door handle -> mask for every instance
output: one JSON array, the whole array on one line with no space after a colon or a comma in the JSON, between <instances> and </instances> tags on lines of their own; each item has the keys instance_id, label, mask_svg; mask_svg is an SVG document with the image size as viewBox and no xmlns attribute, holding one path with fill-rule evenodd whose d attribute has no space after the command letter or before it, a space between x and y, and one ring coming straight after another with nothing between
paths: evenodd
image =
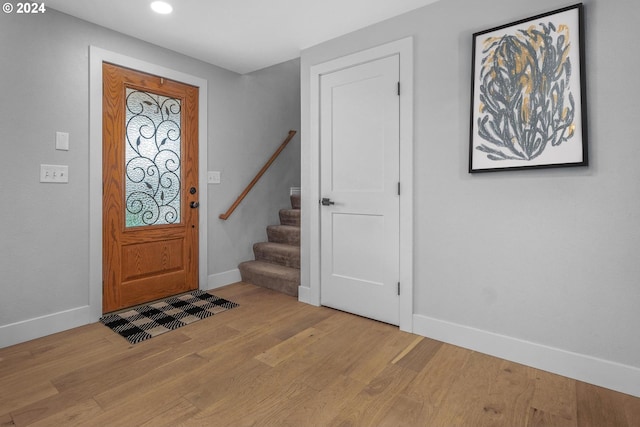
<instances>
[{"instance_id":1,"label":"door handle","mask_svg":"<svg viewBox=\"0 0 640 427\"><path fill-rule=\"evenodd\" d=\"M334 205L336 203L327 198L322 198L321 203L324 206Z\"/></svg>"},{"instance_id":2,"label":"door handle","mask_svg":"<svg viewBox=\"0 0 640 427\"><path fill-rule=\"evenodd\" d=\"M193 202L190 202L190 208L194 209L199 207L199 202L195 201L191 201Z\"/></svg>"}]
</instances>

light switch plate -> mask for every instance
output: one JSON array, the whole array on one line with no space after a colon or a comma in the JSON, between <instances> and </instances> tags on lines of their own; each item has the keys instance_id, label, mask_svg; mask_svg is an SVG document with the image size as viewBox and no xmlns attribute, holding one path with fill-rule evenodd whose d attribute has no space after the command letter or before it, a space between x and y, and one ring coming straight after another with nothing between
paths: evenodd
<instances>
[{"instance_id":1,"label":"light switch plate","mask_svg":"<svg viewBox=\"0 0 640 427\"><path fill-rule=\"evenodd\" d=\"M68 165L52 165L40 164L40 182L45 183L68 183Z\"/></svg>"},{"instance_id":2,"label":"light switch plate","mask_svg":"<svg viewBox=\"0 0 640 427\"><path fill-rule=\"evenodd\" d=\"M68 151L69 149L69 134L65 132L56 132L56 150L63 150Z\"/></svg>"},{"instance_id":3,"label":"light switch plate","mask_svg":"<svg viewBox=\"0 0 640 427\"><path fill-rule=\"evenodd\" d=\"M220 171L208 171L207 180L208 184L220 184L221 180L221 175Z\"/></svg>"}]
</instances>

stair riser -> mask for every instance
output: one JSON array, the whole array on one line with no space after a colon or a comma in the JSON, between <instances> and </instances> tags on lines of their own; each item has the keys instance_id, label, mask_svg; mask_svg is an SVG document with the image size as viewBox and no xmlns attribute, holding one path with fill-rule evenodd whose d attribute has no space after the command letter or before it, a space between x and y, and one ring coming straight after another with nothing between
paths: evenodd
<instances>
[{"instance_id":1,"label":"stair riser","mask_svg":"<svg viewBox=\"0 0 640 427\"><path fill-rule=\"evenodd\" d=\"M283 225L297 226L298 228L300 225L300 210L288 209L290 210L284 209L279 211L280 224Z\"/></svg>"},{"instance_id":2,"label":"stair riser","mask_svg":"<svg viewBox=\"0 0 640 427\"><path fill-rule=\"evenodd\" d=\"M300 248L292 245L290 250L279 250L267 247L256 243L253 248L255 259L258 260L293 268L300 269Z\"/></svg>"},{"instance_id":3,"label":"stair riser","mask_svg":"<svg viewBox=\"0 0 640 427\"><path fill-rule=\"evenodd\" d=\"M277 291L288 295L298 297L298 287L300 283L299 270L297 275L280 275L267 272L255 267L250 261L239 265L242 281Z\"/></svg>"},{"instance_id":4,"label":"stair riser","mask_svg":"<svg viewBox=\"0 0 640 427\"><path fill-rule=\"evenodd\" d=\"M300 245L300 229L295 227L286 228L282 227L268 226L267 229L267 236L269 242L289 244L290 245Z\"/></svg>"},{"instance_id":5,"label":"stair riser","mask_svg":"<svg viewBox=\"0 0 640 427\"><path fill-rule=\"evenodd\" d=\"M301 207L301 197L298 193L297 195L291 195L290 197L291 205L293 209L300 209Z\"/></svg>"}]
</instances>

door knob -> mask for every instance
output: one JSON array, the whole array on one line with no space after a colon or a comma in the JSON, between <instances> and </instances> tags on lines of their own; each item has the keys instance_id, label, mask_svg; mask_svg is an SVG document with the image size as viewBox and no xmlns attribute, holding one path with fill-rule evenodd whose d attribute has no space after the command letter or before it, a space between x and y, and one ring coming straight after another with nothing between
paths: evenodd
<instances>
[{"instance_id":1,"label":"door knob","mask_svg":"<svg viewBox=\"0 0 640 427\"><path fill-rule=\"evenodd\" d=\"M336 203L327 198L322 198L321 203L324 206L334 205Z\"/></svg>"},{"instance_id":2,"label":"door knob","mask_svg":"<svg viewBox=\"0 0 640 427\"><path fill-rule=\"evenodd\" d=\"M190 204L190 208L194 209L199 207L199 202L193 201Z\"/></svg>"}]
</instances>

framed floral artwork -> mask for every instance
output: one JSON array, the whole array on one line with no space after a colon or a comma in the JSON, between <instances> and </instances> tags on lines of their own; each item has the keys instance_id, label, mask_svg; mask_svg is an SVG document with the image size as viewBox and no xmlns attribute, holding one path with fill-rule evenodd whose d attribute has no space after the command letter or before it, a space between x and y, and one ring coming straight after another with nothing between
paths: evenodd
<instances>
[{"instance_id":1,"label":"framed floral artwork","mask_svg":"<svg viewBox=\"0 0 640 427\"><path fill-rule=\"evenodd\" d=\"M549 167L588 166L583 23L583 4L578 4L473 34L473 42L469 173L505 170Z\"/></svg>"}]
</instances>

